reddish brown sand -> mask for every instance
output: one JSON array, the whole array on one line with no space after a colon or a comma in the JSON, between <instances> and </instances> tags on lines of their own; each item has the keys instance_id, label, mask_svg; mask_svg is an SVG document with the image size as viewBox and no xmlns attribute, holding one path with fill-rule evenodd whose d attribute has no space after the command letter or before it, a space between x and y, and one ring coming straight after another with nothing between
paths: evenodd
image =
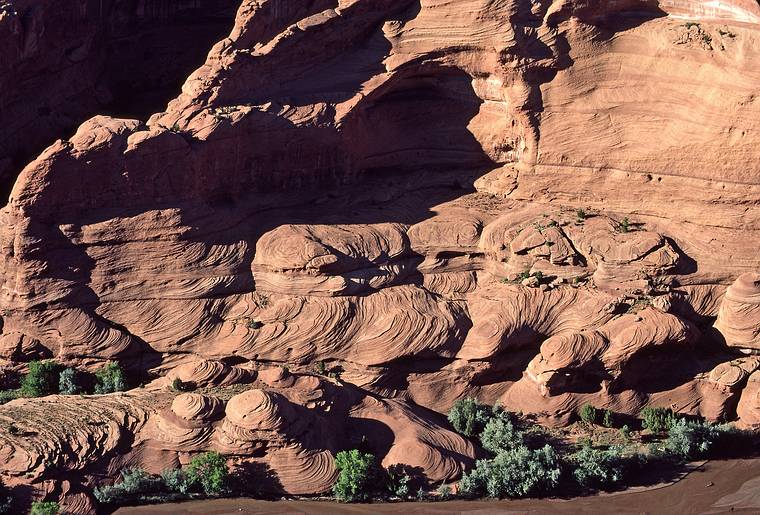
<instances>
[{"instance_id":1,"label":"reddish brown sand","mask_svg":"<svg viewBox=\"0 0 760 515\"><path fill-rule=\"evenodd\" d=\"M435 503L401 503L395 504L345 505L323 502L285 501L272 502L243 499L204 501L126 508L117 511L117 515L158 514L189 515L194 514L217 515L236 513L277 514L363 514L384 513L388 514L463 513L483 515L513 513L648 513L689 514L760 513L760 459L709 462L673 485L631 493L623 493L561 500L473 501L459 501Z\"/></svg>"}]
</instances>

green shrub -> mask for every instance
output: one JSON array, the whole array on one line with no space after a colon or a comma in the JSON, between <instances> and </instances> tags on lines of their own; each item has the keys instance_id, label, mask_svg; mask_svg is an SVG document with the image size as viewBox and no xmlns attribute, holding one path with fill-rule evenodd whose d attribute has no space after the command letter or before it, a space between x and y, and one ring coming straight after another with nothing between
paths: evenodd
<instances>
[{"instance_id":1,"label":"green shrub","mask_svg":"<svg viewBox=\"0 0 760 515\"><path fill-rule=\"evenodd\" d=\"M624 441L629 442L631 437L631 431L628 425L627 424L622 426L619 430L619 432Z\"/></svg>"},{"instance_id":2,"label":"green shrub","mask_svg":"<svg viewBox=\"0 0 760 515\"><path fill-rule=\"evenodd\" d=\"M164 483L162 479L152 475L140 468L126 468L121 471L121 481L111 486L107 486L99 487L94 489L94 494L99 503L116 505L123 504L137 498L142 495L160 492L164 488Z\"/></svg>"},{"instance_id":3,"label":"green shrub","mask_svg":"<svg viewBox=\"0 0 760 515\"><path fill-rule=\"evenodd\" d=\"M152 493L162 490L163 484L161 479L152 475L140 468L126 468L121 471L121 475L122 479L119 485L128 493Z\"/></svg>"},{"instance_id":4,"label":"green shrub","mask_svg":"<svg viewBox=\"0 0 760 515\"><path fill-rule=\"evenodd\" d=\"M45 361L33 361L29 363L29 370L26 376L22 380L20 392L23 397L39 397L57 393L59 380L60 365L50 360Z\"/></svg>"},{"instance_id":5,"label":"green shrub","mask_svg":"<svg viewBox=\"0 0 760 515\"><path fill-rule=\"evenodd\" d=\"M129 496L119 485L107 485L94 488L93 494L97 501L102 504L117 505L125 503L129 500Z\"/></svg>"},{"instance_id":6,"label":"green shrub","mask_svg":"<svg viewBox=\"0 0 760 515\"><path fill-rule=\"evenodd\" d=\"M470 438L480 434L489 420L493 417L493 410L489 407L480 403L476 400L472 398L464 398L456 401L448 414L448 420L456 431Z\"/></svg>"},{"instance_id":7,"label":"green shrub","mask_svg":"<svg viewBox=\"0 0 760 515\"><path fill-rule=\"evenodd\" d=\"M581 222L585 221L587 215L584 209L580 208L576 210L576 214L577 222L579 223L583 223Z\"/></svg>"},{"instance_id":8,"label":"green shrub","mask_svg":"<svg viewBox=\"0 0 760 515\"><path fill-rule=\"evenodd\" d=\"M57 515L59 512L59 506L57 502L51 501L36 501L32 503L29 515Z\"/></svg>"},{"instance_id":9,"label":"green shrub","mask_svg":"<svg viewBox=\"0 0 760 515\"><path fill-rule=\"evenodd\" d=\"M21 395L20 389L16 389L14 390L4 390L0 391L0 405L4 404L12 400L19 398Z\"/></svg>"},{"instance_id":10,"label":"green shrub","mask_svg":"<svg viewBox=\"0 0 760 515\"><path fill-rule=\"evenodd\" d=\"M630 220L626 217L620 222L619 227L620 232L624 233L628 233L630 230Z\"/></svg>"},{"instance_id":11,"label":"green shrub","mask_svg":"<svg viewBox=\"0 0 760 515\"><path fill-rule=\"evenodd\" d=\"M249 318L246 323L246 327L250 329L256 330L261 328L265 325L263 323L257 320Z\"/></svg>"},{"instance_id":12,"label":"green shrub","mask_svg":"<svg viewBox=\"0 0 760 515\"><path fill-rule=\"evenodd\" d=\"M699 459L707 457L720 437L720 433L725 430L722 426L715 426L707 423L691 422L682 419L675 422L670 429L665 444L665 448L668 452L685 460Z\"/></svg>"},{"instance_id":13,"label":"green shrub","mask_svg":"<svg viewBox=\"0 0 760 515\"><path fill-rule=\"evenodd\" d=\"M676 416L671 409L658 407L646 407L641 411L640 416L643 419L642 426L654 433L661 433L671 428L676 421Z\"/></svg>"},{"instance_id":14,"label":"green shrub","mask_svg":"<svg viewBox=\"0 0 760 515\"><path fill-rule=\"evenodd\" d=\"M602 424L605 427L610 428L614 426L614 416L612 412L608 409L607 409L603 411Z\"/></svg>"},{"instance_id":15,"label":"green shrub","mask_svg":"<svg viewBox=\"0 0 760 515\"><path fill-rule=\"evenodd\" d=\"M548 444L537 450L531 450L524 446L518 447L510 451L503 451L490 460L478 460L475 469L464 474L459 486L463 495L473 496L486 495L498 498L536 496L552 492L558 485L561 472L559 461L555 451Z\"/></svg>"},{"instance_id":16,"label":"green shrub","mask_svg":"<svg viewBox=\"0 0 760 515\"><path fill-rule=\"evenodd\" d=\"M188 484L192 486L200 486L203 491L208 495L216 495L220 494L226 490L229 482L229 470L224 456L216 452L206 452L206 453L193 457L186 470Z\"/></svg>"},{"instance_id":17,"label":"green shrub","mask_svg":"<svg viewBox=\"0 0 760 515\"><path fill-rule=\"evenodd\" d=\"M96 382L95 389L95 394L103 394L116 392L126 390L126 382L124 374L119 364L115 362L108 362L94 374Z\"/></svg>"},{"instance_id":18,"label":"green shrub","mask_svg":"<svg viewBox=\"0 0 760 515\"><path fill-rule=\"evenodd\" d=\"M438 496L441 500L445 500L450 498L452 493L451 487L448 484L444 483L437 488L436 492Z\"/></svg>"},{"instance_id":19,"label":"green shrub","mask_svg":"<svg viewBox=\"0 0 760 515\"><path fill-rule=\"evenodd\" d=\"M495 454L504 451L510 451L524 444L524 435L514 424L508 413L502 413L488 420L480 436L481 443L484 448Z\"/></svg>"},{"instance_id":20,"label":"green shrub","mask_svg":"<svg viewBox=\"0 0 760 515\"><path fill-rule=\"evenodd\" d=\"M411 492L412 477L406 472L406 467L397 463L396 465L392 465L386 469L386 489L390 495L403 499L407 498Z\"/></svg>"},{"instance_id":21,"label":"green shrub","mask_svg":"<svg viewBox=\"0 0 760 515\"><path fill-rule=\"evenodd\" d=\"M80 393L82 390L79 380L79 375L76 369L72 368L67 368L61 372L59 378L59 393L65 395L72 395Z\"/></svg>"},{"instance_id":22,"label":"green shrub","mask_svg":"<svg viewBox=\"0 0 760 515\"><path fill-rule=\"evenodd\" d=\"M317 373L324 376L327 372L327 369L325 361L319 361L317 364Z\"/></svg>"},{"instance_id":23,"label":"green shrub","mask_svg":"<svg viewBox=\"0 0 760 515\"><path fill-rule=\"evenodd\" d=\"M332 489L334 496L339 500L345 502L352 502L368 500L377 487L378 469L375 458L372 454L366 453L355 449L348 451L342 451L337 453L335 462L339 475Z\"/></svg>"},{"instance_id":24,"label":"green shrub","mask_svg":"<svg viewBox=\"0 0 760 515\"><path fill-rule=\"evenodd\" d=\"M518 274L516 281L517 282L519 283L531 277L531 273L529 269Z\"/></svg>"},{"instance_id":25,"label":"green shrub","mask_svg":"<svg viewBox=\"0 0 760 515\"><path fill-rule=\"evenodd\" d=\"M189 492L190 488L186 474L181 468L173 468L171 469L166 469L162 471L161 476L166 489L172 492L183 494L187 494Z\"/></svg>"},{"instance_id":26,"label":"green shrub","mask_svg":"<svg viewBox=\"0 0 760 515\"><path fill-rule=\"evenodd\" d=\"M171 386L171 390L172 390L176 392L182 392L186 391L190 389L188 384L184 383L180 378L175 378L172 382Z\"/></svg>"},{"instance_id":27,"label":"green shrub","mask_svg":"<svg viewBox=\"0 0 760 515\"><path fill-rule=\"evenodd\" d=\"M589 404L584 404L580 409L578 413L581 420L585 423L590 424L594 424L597 419L597 411L595 407Z\"/></svg>"},{"instance_id":28,"label":"green shrub","mask_svg":"<svg viewBox=\"0 0 760 515\"><path fill-rule=\"evenodd\" d=\"M624 479L625 466L622 447L613 446L608 450L596 449L590 446L584 446L581 450L570 457L570 462L573 466L572 475L581 486L588 488L605 488L615 485Z\"/></svg>"}]
</instances>

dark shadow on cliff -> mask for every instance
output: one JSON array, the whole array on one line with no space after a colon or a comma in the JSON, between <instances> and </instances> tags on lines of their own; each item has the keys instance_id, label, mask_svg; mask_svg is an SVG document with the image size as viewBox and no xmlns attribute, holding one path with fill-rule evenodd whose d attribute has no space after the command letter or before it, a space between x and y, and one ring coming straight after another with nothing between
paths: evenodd
<instances>
[{"instance_id":1,"label":"dark shadow on cliff","mask_svg":"<svg viewBox=\"0 0 760 515\"><path fill-rule=\"evenodd\" d=\"M708 338L701 337L700 342L695 345L674 344L644 349L631 357L622 367L618 375L608 388L609 393L614 394L629 390L650 394L672 390L692 381L697 377L703 376L703 381L707 380L706 374L722 363L730 361L740 356L737 352L733 352L727 348L722 348ZM730 412L732 406L727 406Z\"/></svg>"},{"instance_id":2,"label":"dark shadow on cliff","mask_svg":"<svg viewBox=\"0 0 760 515\"><path fill-rule=\"evenodd\" d=\"M103 114L124 118L146 119L153 113L163 111L167 103L180 93L182 85L191 72L203 64L212 45L229 34L240 0L223 0L142 2L105 0L98 2L87 2L75 16L78 22L44 32L63 33L57 36L41 35L43 39L35 44L52 46L44 55L51 61L47 70L40 70L41 57L22 60L14 71L14 84L23 85L16 90L0 92L0 120L6 128L16 126L21 118L26 122L21 127L0 138L0 202L5 202L20 171L54 141L70 137L81 123L94 116ZM33 13L34 7L19 15L29 23L42 23L32 20L48 14ZM48 40L47 37L67 38L63 41Z\"/></svg>"},{"instance_id":3,"label":"dark shadow on cliff","mask_svg":"<svg viewBox=\"0 0 760 515\"><path fill-rule=\"evenodd\" d=\"M166 2L145 2L143 17L135 17L128 12L122 15L123 23L114 22L111 26L111 32L106 44L105 66L98 85L108 88L112 97L111 101L104 104L98 113L120 118L132 118L145 120L153 113L162 111L169 101L181 93L181 88L188 76L204 62L211 47L230 33L239 0L211 0L184 6L177 0Z\"/></svg>"},{"instance_id":4,"label":"dark shadow on cliff","mask_svg":"<svg viewBox=\"0 0 760 515\"><path fill-rule=\"evenodd\" d=\"M230 487L236 495L245 496L250 496L262 499L276 499L283 495L285 491L276 473L265 462L242 462L236 466L232 472L230 480Z\"/></svg>"}]
</instances>

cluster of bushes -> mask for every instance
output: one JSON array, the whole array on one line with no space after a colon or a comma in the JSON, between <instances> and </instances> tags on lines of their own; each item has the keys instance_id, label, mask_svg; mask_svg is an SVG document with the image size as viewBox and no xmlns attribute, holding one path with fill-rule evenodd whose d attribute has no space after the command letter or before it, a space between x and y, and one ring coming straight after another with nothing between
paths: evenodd
<instances>
[{"instance_id":1,"label":"cluster of bushes","mask_svg":"<svg viewBox=\"0 0 760 515\"><path fill-rule=\"evenodd\" d=\"M642 426L656 434L668 433L661 443L653 443L647 456L630 447L619 444L595 449L588 439L580 448L569 454L561 455L550 445L542 442L530 444L529 431L522 427L514 416L498 408L489 408L472 399L464 399L456 402L449 414L449 419L455 429L464 435L478 439L484 449L491 454L491 458L478 460L474 469L464 474L459 486L459 492L464 496L515 497L538 496L556 493L561 487L570 490L588 490L611 489L622 484L650 461L665 459L674 463L710 457L726 456L732 446L737 449L748 434L726 425L717 425L680 418L671 410L663 408L646 408L641 412ZM613 413L608 410L601 411L587 404L579 411L580 419L592 425L600 420L607 427L612 427L615 422ZM620 429L628 441L629 428L625 425Z\"/></svg>"},{"instance_id":2,"label":"cluster of bushes","mask_svg":"<svg viewBox=\"0 0 760 515\"><path fill-rule=\"evenodd\" d=\"M224 456L215 452L208 452L194 457L186 468L165 470L159 475L153 475L139 468L129 468L121 471L121 481L113 485L100 487L94 490L95 497L101 504L115 506L134 504L152 500L160 500L179 499L196 495L201 496L221 496L229 493L230 473Z\"/></svg>"},{"instance_id":3,"label":"cluster of bushes","mask_svg":"<svg viewBox=\"0 0 760 515\"><path fill-rule=\"evenodd\" d=\"M671 409L659 407L646 407L640 412L640 417L642 421L642 427L656 434L662 433L670 430L677 421L677 416Z\"/></svg>"},{"instance_id":4,"label":"cluster of bushes","mask_svg":"<svg viewBox=\"0 0 760 515\"><path fill-rule=\"evenodd\" d=\"M581 421L587 424L596 424L600 422L605 427L612 427L615 423L613 412L607 409L602 411L599 410L592 405L588 404L584 404L578 412L579 417Z\"/></svg>"},{"instance_id":5,"label":"cluster of bushes","mask_svg":"<svg viewBox=\"0 0 760 515\"><path fill-rule=\"evenodd\" d=\"M572 465L571 469L574 481L581 487L588 490L601 490L613 488L618 485L639 465L644 461L643 455L635 453L628 453L623 446L611 446L607 449L595 448L589 444L585 444L581 450L571 455L568 460Z\"/></svg>"},{"instance_id":6,"label":"cluster of bushes","mask_svg":"<svg viewBox=\"0 0 760 515\"><path fill-rule=\"evenodd\" d=\"M356 449L338 452L335 457L336 468L339 473L338 477L332 488L332 493L337 500L344 502L358 502L365 501L375 498L390 498L409 499L417 489L417 497L424 496L424 482L420 470L404 465L393 465L384 470L379 464L373 454Z\"/></svg>"},{"instance_id":7,"label":"cluster of bushes","mask_svg":"<svg viewBox=\"0 0 760 515\"><path fill-rule=\"evenodd\" d=\"M741 454L740 448L753 445L751 433L738 430L727 424L713 424L699 420L691 420L684 416L676 413L672 409L661 407L644 407L639 414L641 428L662 439L649 444L649 457L664 458L674 461L685 461L708 458L726 457L735 454ZM595 423L598 418L596 408L585 404L579 411L579 416L583 422ZM606 409L602 425L612 427L612 413ZM631 429L625 424L619 429L627 441Z\"/></svg>"},{"instance_id":8,"label":"cluster of bushes","mask_svg":"<svg viewBox=\"0 0 760 515\"><path fill-rule=\"evenodd\" d=\"M663 444L652 444L654 453L660 453L680 461L686 461L710 458L715 459L746 455L747 451L757 445L757 435L750 431L739 430L728 424L711 424L706 422L678 419L671 426Z\"/></svg>"},{"instance_id":9,"label":"cluster of bushes","mask_svg":"<svg viewBox=\"0 0 760 515\"><path fill-rule=\"evenodd\" d=\"M468 497L488 496L492 498L538 496L551 492L558 487L562 473L562 464L559 456L553 447L547 444L534 448L529 447L525 431L519 427L515 418L509 413L498 408L490 408L480 404L473 399L464 399L456 402L449 414L449 419L456 430L462 432L455 422L462 413L478 412L481 421L485 420L481 430L470 435L479 439L482 446L491 454L491 458L478 460L474 469L464 474L459 484L459 494Z\"/></svg>"},{"instance_id":10,"label":"cluster of bushes","mask_svg":"<svg viewBox=\"0 0 760 515\"><path fill-rule=\"evenodd\" d=\"M538 449L531 449L523 445L507 450L501 450L491 459L478 460L475 469L464 474L460 482L460 493L465 496L514 497L541 496L554 490L558 485L562 471L558 455L550 445L547 444Z\"/></svg>"},{"instance_id":11,"label":"cluster of bushes","mask_svg":"<svg viewBox=\"0 0 760 515\"><path fill-rule=\"evenodd\" d=\"M648 430L651 434L661 437L662 441L653 442L650 446L650 455L678 461L684 461L714 457L724 457L734 452L746 440L747 434L726 424L718 425L698 420L690 420L668 408L660 407L645 407L639 414L641 428ZM578 412L580 419L585 423L593 424L598 422L600 411L586 403ZM613 414L605 409L602 424L607 427L613 427ZM627 440L630 429L625 425L619 430Z\"/></svg>"},{"instance_id":12,"label":"cluster of bushes","mask_svg":"<svg viewBox=\"0 0 760 515\"><path fill-rule=\"evenodd\" d=\"M483 430L486 424L492 418L492 409L479 403L475 399L469 398L465 398L457 401L449 412L448 419L454 429L461 434L469 438L476 436Z\"/></svg>"},{"instance_id":13,"label":"cluster of bushes","mask_svg":"<svg viewBox=\"0 0 760 515\"><path fill-rule=\"evenodd\" d=\"M23 377L19 388L14 390L5 390L0 393L0 404L16 398L27 397L39 397L58 393L66 395L89 393L103 394L126 390L127 386L124 372L117 362L108 362L94 373L83 371L73 368L66 368L52 360L29 362L28 373Z\"/></svg>"}]
</instances>

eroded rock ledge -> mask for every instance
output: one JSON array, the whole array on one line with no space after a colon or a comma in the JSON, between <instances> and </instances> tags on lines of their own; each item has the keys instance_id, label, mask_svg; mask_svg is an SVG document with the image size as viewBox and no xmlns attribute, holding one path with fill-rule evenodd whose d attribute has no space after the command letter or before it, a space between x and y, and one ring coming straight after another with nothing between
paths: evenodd
<instances>
[{"instance_id":1,"label":"eroded rock ledge","mask_svg":"<svg viewBox=\"0 0 760 515\"><path fill-rule=\"evenodd\" d=\"M205 64L189 77L180 96L145 122L97 116L82 124L71 139L56 141L23 170L0 217L3 325L0 346L6 371L21 371L30 359L50 355L66 363L91 366L114 357L141 375L165 376L145 391L122 396L56 400L63 406L103 406L111 440L120 432L136 437L129 450L99 454L89 444L63 445L53 429L36 437L52 444L32 450L0 427L4 452L16 455L10 481L45 485L46 491L77 492L77 510L86 511L90 478L83 464L111 471L131 463L155 468L160 460L181 460L190 452L217 448L237 460L261 459L278 475L284 491L315 494L330 484L340 431L356 435L346 417L387 425L397 440L380 451L385 464L413 458L435 482L454 479L475 452L428 409L444 412L457 397L472 395L561 424L584 402L631 414L650 404L757 427L760 228L756 84L760 78L756 3L735 1L708 10L699 2L652 2L372 0L295 2L243 1L231 34L213 47ZM201 391L165 400L167 382L175 377L211 387L249 384L231 399ZM343 386L310 374L318 360L343 368ZM38 466L50 457L71 473L67 486ZM42 401L12 401L0 413L38 409ZM288 365L293 376L264 371L263 363Z\"/></svg>"}]
</instances>

